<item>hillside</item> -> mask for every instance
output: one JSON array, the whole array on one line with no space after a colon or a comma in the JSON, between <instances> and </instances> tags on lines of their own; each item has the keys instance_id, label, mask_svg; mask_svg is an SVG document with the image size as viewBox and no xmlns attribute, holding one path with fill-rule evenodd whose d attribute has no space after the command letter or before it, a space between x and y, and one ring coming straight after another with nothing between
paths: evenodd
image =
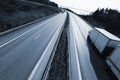
<instances>
[{"instance_id":1,"label":"hillside","mask_svg":"<svg viewBox=\"0 0 120 80\"><path fill-rule=\"evenodd\" d=\"M106 9L98 9L90 15L78 15L87 21L94 26L106 29L106 30L119 37L120 37L120 12L116 11L118 10Z\"/></svg>"},{"instance_id":2,"label":"hillside","mask_svg":"<svg viewBox=\"0 0 120 80\"><path fill-rule=\"evenodd\" d=\"M0 32L2 32L9 29L16 27L17 27L26 23L28 23L35 20L45 17L52 14L60 12L60 9L56 8L54 8L41 4L36 4L32 2L28 1L11 0L10 0L3 0L5 1L1 1L0 4Z\"/></svg>"}]
</instances>

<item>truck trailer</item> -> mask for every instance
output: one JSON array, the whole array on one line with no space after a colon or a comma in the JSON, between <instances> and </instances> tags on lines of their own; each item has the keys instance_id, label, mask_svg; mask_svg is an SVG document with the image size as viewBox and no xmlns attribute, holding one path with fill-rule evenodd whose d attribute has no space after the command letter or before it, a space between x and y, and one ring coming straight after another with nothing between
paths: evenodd
<instances>
[{"instance_id":1,"label":"truck trailer","mask_svg":"<svg viewBox=\"0 0 120 80\"><path fill-rule=\"evenodd\" d=\"M115 49L116 46L120 45L120 38L117 37L105 30L104 29L98 28L94 27L96 28L94 28L90 31L88 36L99 52L99 53L105 57L109 56L111 52Z\"/></svg>"},{"instance_id":2,"label":"truck trailer","mask_svg":"<svg viewBox=\"0 0 120 80\"><path fill-rule=\"evenodd\" d=\"M118 79L119 80L120 80L120 45L118 46L117 46L110 56L108 56L106 61L108 65Z\"/></svg>"}]
</instances>

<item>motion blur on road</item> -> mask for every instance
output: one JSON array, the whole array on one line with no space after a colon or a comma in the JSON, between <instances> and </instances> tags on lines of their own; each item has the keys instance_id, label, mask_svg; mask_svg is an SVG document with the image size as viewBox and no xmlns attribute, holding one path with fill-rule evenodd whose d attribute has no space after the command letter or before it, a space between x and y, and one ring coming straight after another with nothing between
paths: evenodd
<instances>
[{"instance_id":1,"label":"motion blur on road","mask_svg":"<svg viewBox=\"0 0 120 80\"><path fill-rule=\"evenodd\" d=\"M54 44L53 42L56 42L56 39L59 35L59 34L62 29L67 16L66 13L60 13L50 18L40 21L34 23L25 27L12 32L8 34L6 34L2 36L0 36L0 79L3 80L26 80L28 78L36 64L43 54L47 47L51 42ZM44 70L41 72L41 76L44 71L45 70L41 67L38 67ZM52 39L54 36L56 37L54 40ZM46 62L42 62L43 64ZM48 57L43 57L46 58Z\"/></svg>"},{"instance_id":2,"label":"motion blur on road","mask_svg":"<svg viewBox=\"0 0 120 80\"><path fill-rule=\"evenodd\" d=\"M120 39L106 31L103 29L98 29L104 31L101 35L101 32L99 31L96 32L95 35L97 35L95 39L94 35L89 33L96 29L94 28L89 24L75 13L71 11L68 9L61 8L57 8L58 6L54 3L56 6L52 7L46 3L47 7L58 10L54 14L32 22L30 22L19 27L11 29L0 32L0 80L49 80L49 75L55 75L53 79L59 80L63 80L67 79L72 80L107 80L111 79L112 80L116 80L116 76L110 69L109 64L111 63L114 65L109 59L113 60L112 59L111 54L118 54L119 52ZM97 46L102 46L103 52L109 50L109 56L108 54L105 58L100 54L106 54L99 51L99 47L98 49ZM99 62L100 62L97 57L91 57L91 52L96 54L93 55L98 56L103 62L106 65L105 68L101 68L105 65L99 64ZM61 77L61 75L57 75L59 71L61 73L66 73L65 78ZM35 2L29 2L28 0L29 3L37 5L42 5ZM97 75L101 73L102 71L105 76L101 77L102 73L101 75ZM100 70L95 66L99 66L98 65L101 66ZM110 36L108 35L114 36L114 37L110 38L106 36ZM119 71L118 64L120 64L118 62L117 67L118 73ZM95 60L96 62L98 61L97 65L95 65L94 67ZM91 38L93 38L96 42L94 43ZM108 66L105 61L106 59L108 62ZM106 39L106 42L104 40L104 43L101 41ZM62 68L67 69L65 70L61 70ZM96 34L99 32L100 36ZM118 79L119 78L119 74L117 74ZM60 69L59 67L59 63L61 67ZM112 74L108 75L108 72ZM98 43L97 43L97 37L98 39ZM61 49L65 50L67 51L61 51L63 50ZM60 59L55 59L58 57ZM54 70L53 72L54 68L56 68L55 71ZM94 45L98 44L99 42L99 45ZM104 44L102 45L100 44L102 43ZM110 45L109 47L109 43L111 43ZM116 61L116 59L114 60L112 61ZM54 67L58 66L58 68ZM114 39L117 38L117 40ZM52 2L50 3L53 4ZM96 51L91 51L94 50ZM113 51L116 50L118 51Z\"/></svg>"}]
</instances>

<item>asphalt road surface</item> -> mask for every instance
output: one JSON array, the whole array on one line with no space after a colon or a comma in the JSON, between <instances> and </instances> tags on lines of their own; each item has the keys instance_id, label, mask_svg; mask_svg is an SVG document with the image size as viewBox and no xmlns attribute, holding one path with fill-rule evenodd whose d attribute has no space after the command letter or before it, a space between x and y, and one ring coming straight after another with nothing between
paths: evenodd
<instances>
[{"instance_id":1,"label":"asphalt road surface","mask_svg":"<svg viewBox=\"0 0 120 80\"><path fill-rule=\"evenodd\" d=\"M34 23L30 25L12 32L8 34L6 34L2 36L0 36L0 80L27 80L34 68L36 64L41 57L46 48L53 37L55 35L59 34L59 32L56 32L61 30L63 26L67 15L65 14L67 13L59 13L53 17L37 22ZM43 63L44 65L44 62Z\"/></svg>"},{"instance_id":2,"label":"asphalt road surface","mask_svg":"<svg viewBox=\"0 0 120 80\"><path fill-rule=\"evenodd\" d=\"M67 15L65 11L64 13L60 13L50 18L40 21L36 22L32 24L19 29L8 34L6 34L2 36L0 36L0 80L40 80L42 77L46 66L50 56L50 54L62 30L64 26L66 19ZM70 80L97 80L97 78L90 61L90 57L88 48L87 43L87 37L89 33L90 29L91 30L93 29L83 20L74 14L69 12L68 11L69 17L69 53L70 55L69 60L70 64L69 66L70 70L69 74L70 78Z\"/></svg>"},{"instance_id":3,"label":"asphalt road surface","mask_svg":"<svg viewBox=\"0 0 120 80\"><path fill-rule=\"evenodd\" d=\"M69 47L69 52L70 56L69 60L70 64L70 80L97 80L97 77L95 73L92 65L90 61L90 56L87 44L87 37L89 33L90 29L91 31L92 29L86 22L76 15L72 13L69 12L70 20L69 28L70 26L69 33L70 38Z\"/></svg>"}]
</instances>

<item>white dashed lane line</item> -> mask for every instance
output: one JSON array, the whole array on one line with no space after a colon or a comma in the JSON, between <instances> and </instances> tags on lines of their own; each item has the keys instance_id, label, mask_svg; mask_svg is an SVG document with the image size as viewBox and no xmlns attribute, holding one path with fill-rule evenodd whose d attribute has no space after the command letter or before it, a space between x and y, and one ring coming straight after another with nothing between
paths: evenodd
<instances>
[{"instance_id":1,"label":"white dashed lane line","mask_svg":"<svg viewBox=\"0 0 120 80\"><path fill-rule=\"evenodd\" d=\"M41 34L40 34L34 38L35 40L39 38Z\"/></svg>"},{"instance_id":2,"label":"white dashed lane line","mask_svg":"<svg viewBox=\"0 0 120 80\"><path fill-rule=\"evenodd\" d=\"M0 44L0 48L1 48L7 45L21 37L35 29L39 27L39 25L35 27L22 34L12 39L7 42L6 42L1 45Z\"/></svg>"}]
</instances>

